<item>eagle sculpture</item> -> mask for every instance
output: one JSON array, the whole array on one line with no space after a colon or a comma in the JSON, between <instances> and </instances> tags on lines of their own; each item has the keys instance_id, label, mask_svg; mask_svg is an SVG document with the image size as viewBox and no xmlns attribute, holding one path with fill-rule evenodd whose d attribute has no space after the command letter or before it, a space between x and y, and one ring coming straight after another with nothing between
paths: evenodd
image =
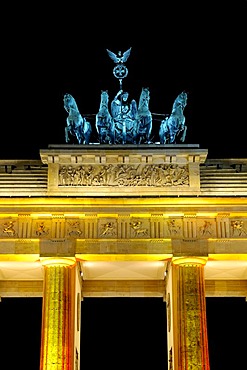
<instances>
[{"instance_id":1,"label":"eagle sculpture","mask_svg":"<svg viewBox=\"0 0 247 370\"><path fill-rule=\"evenodd\" d=\"M107 49L106 49L110 58L117 64L124 63L126 62L129 56L131 51L131 46L128 50L123 53L120 50L118 53L118 55L117 55L109 50Z\"/></svg>"}]
</instances>

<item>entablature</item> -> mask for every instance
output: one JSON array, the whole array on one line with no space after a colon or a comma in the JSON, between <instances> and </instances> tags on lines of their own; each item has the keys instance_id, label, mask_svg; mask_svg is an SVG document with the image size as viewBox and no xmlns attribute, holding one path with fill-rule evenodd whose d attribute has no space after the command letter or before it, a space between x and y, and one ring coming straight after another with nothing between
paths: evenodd
<instances>
[{"instance_id":1,"label":"entablature","mask_svg":"<svg viewBox=\"0 0 247 370\"><path fill-rule=\"evenodd\" d=\"M0 231L1 253L28 253L73 255L77 254L116 254L158 254L165 254L182 255L186 254L205 255L217 253L247 253L247 213L193 213L181 212L176 214L166 213L134 213L115 212L115 214L86 212L76 214L50 213L0 214Z\"/></svg>"}]
</instances>

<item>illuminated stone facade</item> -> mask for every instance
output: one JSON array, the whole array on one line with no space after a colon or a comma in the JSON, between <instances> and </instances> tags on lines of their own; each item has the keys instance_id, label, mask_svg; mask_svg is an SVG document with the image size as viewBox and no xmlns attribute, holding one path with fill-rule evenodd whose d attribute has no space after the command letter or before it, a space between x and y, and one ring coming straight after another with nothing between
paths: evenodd
<instances>
[{"instance_id":1,"label":"illuminated stone facade","mask_svg":"<svg viewBox=\"0 0 247 370\"><path fill-rule=\"evenodd\" d=\"M169 369L209 369L205 300L205 296L247 296L247 160L238 161L228 170L221 164L218 168L213 162L207 164L207 150L200 149L198 145L71 145L59 146L51 145L48 149L40 150L41 163L1 162L0 183L0 255L1 270L0 296L43 296L41 370L62 369L78 370L80 366L80 303L86 297L163 297L167 308ZM56 336L60 340L54 342Z\"/></svg>"}]
</instances>

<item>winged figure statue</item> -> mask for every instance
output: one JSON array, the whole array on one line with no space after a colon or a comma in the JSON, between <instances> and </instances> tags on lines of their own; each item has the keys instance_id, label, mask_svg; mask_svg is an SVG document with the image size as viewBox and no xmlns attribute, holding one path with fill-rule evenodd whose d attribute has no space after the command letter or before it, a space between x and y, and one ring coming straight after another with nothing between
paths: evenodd
<instances>
[{"instance_id":1,"label":"winged figure statue","mask_svg":"<svg viewBox=\"0 0 247 370\"><path fill-rule=\"evenodd\" d=\"M125 63L127 60L129 56L131 51L131 46L128 50L122 53L120 50L118 53L118 55L107 49L106 49L110 58L114 61L114 63L118 64L121 63Z\"/></svg>"}]
</instances>

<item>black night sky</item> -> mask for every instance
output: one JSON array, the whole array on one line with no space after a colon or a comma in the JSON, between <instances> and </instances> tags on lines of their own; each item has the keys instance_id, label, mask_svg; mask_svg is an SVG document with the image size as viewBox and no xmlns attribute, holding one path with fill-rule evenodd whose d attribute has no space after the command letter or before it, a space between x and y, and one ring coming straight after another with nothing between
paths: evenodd
<instances>
[{"instance_id":1,"label":"black night sky","mask_svg":"<svg viewBox=\"0 0 247 370\"><path fill-rule=\"evenodd\" d=\"M245 129L246 123L247 71L246 37L247 33L246 14L247 0L228 1L210 1L167 1L163 3L155 1L140 9L134 9L133 4L126 2L120 6L114 5L108 6L103 2L97 5L83 5L84 9L60 4L58 9L48 8L43 5L26 11L24 5L20 4L19 15L17 4L14 18L12 11L4 15L9 21L9 30L8 37L2 39L2 117L2 129L0 151L0 158L40 159L39 150L47 148L49 144L65 144L64 132L67 115L63 105L64 93L70 93L75 98L81 115L96 114L99 108L101 90L108 90L111 101L119 89L119 82L113 75L114 62L109 58L106 49L123 52L132 46L132 51L126 63L128 74L123 81L123 89L128 91L131 99L139 99L142 87L148 87L150 91L150 112L170 114L173 103L178 94L185 90L188 94L188 102L184 112L188 129L185 144L199 144L201 148L209 150L208 158L243 158L247 156ZM160 122L153 119L153 138L157 140L157 134ZM95 128L94 118L91 122Z\"/></svg>"},{"instance_id":2,"label":"black night sky","mask_svg":"<svg viewBox=\"0 0 247 370\"><path fill-rule=\"evenodd\" d=\"M167 350L166 305L161 298L85 298L81 305L82 314L81 327L81 369L85 370L98 368L117 369L135 369L139 368L147 370L152 369L158 370L167 369ZM8 363L8 369L24 368L28 370L39 370L39 364L41 333L42 298L2 298L0 305L0 321L2 337L1 346L1 359L4 364ZM246 337L247 325L246 302L244 297L221 297L215 298L207 297L206 302L209 348L210 370L229 369L243 369L246 361Z\"/></svg>"},{"instance_id":3,"label":"black night sky","mask_svg":"<svg viewBox=\"0 0 247 370\"><path fill-rule=\"evenodd\" d=\"M49 144L65 144L64 132L67 114L63 106L63 95L68 92L75 98L81 114L96 114L99 108L101 90L108 90L110 97L114 97L119 89L119 82L113 75L114 64L107 54L106 48L116 53L133 47L127 63L128 75L123 82L123 88L129 92L131 98L139 99L142 87L150 87L150 112L169 114L175 97L182 91L188 92L188 103L184 112L188 129L185 143L198 145L209 152L208 158L246 158L247 62L246 44L247 34L247 0L209 1L172 1L143 3L123 2L106 6L106 2L76 5L71 2L56 5L35 2L29 5L8 3L2 13L1 68L2 73L0 159L39 159L39 149L47 149ZM99 368L116 369L148 369L163 370L167 368L165 303L159 299L108 299L86 299L82 303L81 369L86 370ZM26 370L38 370L41 322L41 298L3 298L0 304L1 350L1 360L11 370L22 368ZM222 298L207 298L208 328L211 370L230 369L244 369L245 363L247 321L245 298ZM157 134L159 122L153 121L153 134Z\"/></svg>"}]
</instances>

